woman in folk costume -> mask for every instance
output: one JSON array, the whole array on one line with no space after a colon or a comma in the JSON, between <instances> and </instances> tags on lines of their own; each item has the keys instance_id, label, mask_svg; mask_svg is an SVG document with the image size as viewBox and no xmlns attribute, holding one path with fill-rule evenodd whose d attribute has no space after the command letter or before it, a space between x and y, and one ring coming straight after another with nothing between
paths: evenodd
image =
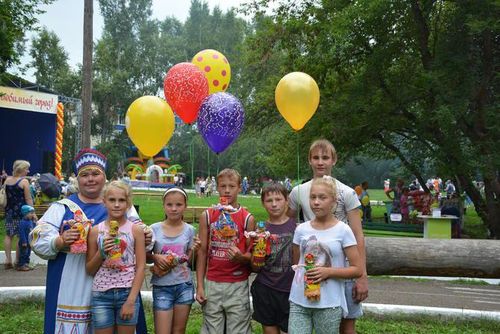
<instances>
[{"instance_id":1,"label":"woman in folk costume","mask_svg":"<svg viewBox=\"0 0 500 334\"><path fill-rule=\"evenodd\" d=\"M39 221L37 226L30 235L31 239L31 246L34 252L41 257L49 260L47 268L44 333L92 333L91 313L90 304L93 278L87 274L85 269L86 257L86 246L85 241L90 226L104 221L107 217L107 212L103 204L102 193L105 182L106 157L97 150L89 149L82 149L77 155L74 161L78 184L79 192L52 204ZM147 333L144 314L141 306L137 333ZM129 220L141 223L133 205L127 214ZM78 247L71 246L78 243ZM151 232L146 232L148 237Z\"/></svg>"}]
</instances>

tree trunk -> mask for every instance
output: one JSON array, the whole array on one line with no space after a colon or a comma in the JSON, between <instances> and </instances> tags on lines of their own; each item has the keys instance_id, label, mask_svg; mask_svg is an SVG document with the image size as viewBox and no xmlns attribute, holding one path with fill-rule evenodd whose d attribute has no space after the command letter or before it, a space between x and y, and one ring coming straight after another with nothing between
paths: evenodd
<instances>
[{"instance_id":1,"label":"tree trunk","mask_svg":"<svg viewBox=\"0 0 500 334\"><path fill-rule=\"evenodd\" d=\"M453 239L449 240L439 239L393 238L366 237L367 271L369 275L404 275L470 277L483 278L500 278L500 262L497 257L500 252L500 242L492 240Z\"/></svg>"},{"instance_id":2,"label":"tree trunk","mask_svg":"<svg viewBox=\"0 0 500 334\"><path fill-rule=\"evenodd\" d=\"M82 104L83 108L82 125L82 135L81 148L89 148L91 145L90 139L91 135L92 100L92 61L93 39L93 0L85 0L84 5L84 25L83 48L83 62L82 73L83 77L82 82Z\"/></svg>"}]
</instances>

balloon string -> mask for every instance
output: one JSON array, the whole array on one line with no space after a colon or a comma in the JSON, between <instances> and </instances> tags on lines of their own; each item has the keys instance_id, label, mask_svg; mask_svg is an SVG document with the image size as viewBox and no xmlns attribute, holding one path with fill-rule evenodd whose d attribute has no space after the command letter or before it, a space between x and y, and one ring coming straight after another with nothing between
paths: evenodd
<instances>
[{"instance_id":1,"label":"balloon string","mask_svg":"<svg viewBox=\"0 0 500 334\"><path fill-rule=\"evenodd\" d=\"M300 202L300 154L299 147L300 136L298 131L296 131L296 139L297 137L296 143L297 163L297 180L298 184L297 193L298 199L297 204L298 202L297 209L297 223L301 222L300 221L300 207L301 209Z\"/></svg>"},{"instance_id":2,"label":"balloon string","mask_svg":"<svg viewBox=\"0 0 500 334\"><path fill-rule=\"evenodd\" d=\"M191 185L194 190L194 161L193 156L194 138L194 134L192 131L192 138L190 146L190 151L189 149L190 154L191 170Z\"/></svg>"},{"instance_id":3,"label":"balloon string","mask_svg":"<svg viewBox=\"0 0 500 334\"><path fill-rule=\"evenodd\" d=\"M209 178L210 176L210 149L207 144L207 174Z\"/></svg>"},{"instance_id":4,"label":"balloon string","mask_svg":"<svg viewBox=\"0 0 500 334\"><path fill-rule=\"evenodd\" d=\"M215 155L217 156L216 167L216 177L219 173L219 154Z\"/></svg>"}]
</instances>

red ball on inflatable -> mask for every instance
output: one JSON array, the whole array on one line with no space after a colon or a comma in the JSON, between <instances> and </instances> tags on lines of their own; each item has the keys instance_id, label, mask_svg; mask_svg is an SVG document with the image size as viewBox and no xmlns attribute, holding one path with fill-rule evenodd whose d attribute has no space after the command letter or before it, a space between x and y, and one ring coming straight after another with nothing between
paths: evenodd
<instances>
[{"instance_id":1,"label":"red ball on inflatable","mask_svg":"<svg viewBox=\"0 0 500 334\"><path fill-rule=\"evenodd\" d=\"M192 63L185 62L174 65L167 73L164 80L164 92L166 100L176 114L186 123L190 124L196 121L199 109L204 98L208 96L209 92L208 82L203 72Z\"/></svg>"}]
</instances>

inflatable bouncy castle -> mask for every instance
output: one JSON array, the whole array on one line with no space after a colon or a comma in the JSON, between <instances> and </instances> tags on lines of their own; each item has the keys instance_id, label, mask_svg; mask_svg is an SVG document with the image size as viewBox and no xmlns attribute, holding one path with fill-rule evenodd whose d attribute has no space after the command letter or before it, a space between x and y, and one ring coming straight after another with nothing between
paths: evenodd
<instances>
[{"instance_id":1,"label":"inflatable bouncy castle","mask_svg":"<svg viewBox=\"0 0 500 334\"><path fill-rule=\"evenodd\" d=\"M134 147L131 156L128 157L124 163L125 170L131 181L132 187L165 188L173 186L184 174L179 172L182 168L179 164L172 164L169 154L168 148L165 148L152 158L144 155Z\"/></svg>"}]
</instances>

